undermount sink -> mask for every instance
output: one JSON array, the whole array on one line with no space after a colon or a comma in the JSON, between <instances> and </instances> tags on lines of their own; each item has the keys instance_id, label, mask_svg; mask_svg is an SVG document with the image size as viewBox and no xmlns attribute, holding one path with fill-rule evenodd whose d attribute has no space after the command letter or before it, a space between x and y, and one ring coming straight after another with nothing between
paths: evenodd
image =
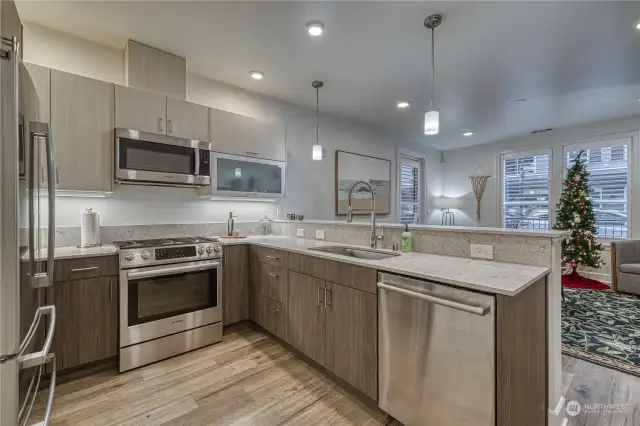
<instances>
[{"instance_id":1,"label":"undermount sink","mask_svg":"<svg viewBox=\"0 0 640 426\"><path fill-rule=\"evenodd\" d=\"M400 253L371 249L340 246L327 246L325 247L310 248L307 250L323 252L349 257L371 260L379 260L401 255Z\"/></svg>"}]
</instances>

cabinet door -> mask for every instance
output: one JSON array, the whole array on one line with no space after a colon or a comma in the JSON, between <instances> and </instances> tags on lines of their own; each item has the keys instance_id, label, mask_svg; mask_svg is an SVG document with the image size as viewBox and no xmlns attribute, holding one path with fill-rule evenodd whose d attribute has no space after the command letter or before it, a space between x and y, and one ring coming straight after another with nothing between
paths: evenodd
<instances>
[{"instance_id":1,"label":"cabinet door","mask_svg":"<svg viewBox=\"0 0 640 426\"><path fill-rule=\"evenodd\" d=\"M263 276L262 280L263 284L263 293L272 299L279 302L286 304L288 296L288 270L284 268L262 263Z\"/></svg>"},{"instance_id":2,"label":"cabinet door","mask_svg":"<svg viewBox=\"0 0 640 426\"><path fill-rule=\"evenodd\" d=\"M147 132L161 134L166 134L166 108L167 104L166 97L162 95L154 93L116 85L115 90L115 127L131 129Z\"/></svg>"},{"instance_id":3,"label":"cabinet door","mask_svg":"<svg viewBox=\"0 0 640 426\"><path fill-rule=\"evenodd\" d=\"M55 70L51 70L51 127L56 168L56 188L64 190L102 191L111 191L113 182L114 122L114 85L97 80Z\"/></svg>"},{"instance_id":4,"label":"cabinet door","mask_svg":"<svg viewBox=\"0 0 640 426\"><path fill-rule=\"evenodd\" d=\"M128 40L125 52L125 63L126 68L125 73L126 85L148 91L158 93L165 93L160 90L162 86L162 51L153 47L132 40Z\"/></svg>"},{"instance_id":5,"label":"cabinet door","mask_svg":"<svg viewBox=\"0 0 640 426\"><path fill-rule=\"evenodd\" d=\"M288 316L287 305L279 301L273 299L267 296L264 296L266 305L267 313L266 311L267 319L264 328L266 329L284 341L289 343L288 336L288 322L287 318Z\"/></svg>"},{"instance_id":6,"label":"cabinet door","mask_svg":"<svg viewBox=\"0 0 640 426\"><path fill-rule=\"evenodd\" d=\"M223 292L222 296L223 302L223 324L227 325L250 318L249 317L249 248L245 244L238 246L229 246L224 248L223 261Z\"/></svg>"},{"instance_id":7,"label":"cabinet door","mask_svg":"<svg viewBox=\"0 0 640 426\"><path fill-rule=\"evenodd\" d=\"M208 108L204 106L184 101L184 100L172 98L167 98L167 134L173 136L196 140L209 141L209 127Z\"/></svg>"},{"instance_id":8,"label":"cabinet door","mask_svg":"<svg viewBox=\"0 0 640 426\"><path fill-rule=\"evenodd\" d=\"M320 364L325 365L324 355L325 345L325 325L324 290L325 283L323 280L289 270L288 322L288 342L295 348Z\"/></svg>"},{"instance_id":9,"label":"cabinet door","mask_svg":"<svg viewBox=\"0 0 640 426\"><path fill-rule=\"evenodd\" d=\"M326 367L337 376L371 398L377 401L377 296L372 294L326 281L327 291L326 334L327 338L326 353Z\"/></svg>"},{"instance_id":10,"label":"cabinet door","mask_svg":"<svg viewBox=\"0 0 640 426\"><path fill-rule=\"evenodd\" d=\"M266 122L252 118L216 109L210 108L210 139L213 151L231 154L282 161L286 161L286 154L284 136L284 126L277 123Z\"/></svg>"},{"instance_id":11,"label":"cabinet door","mask_svg":"<svg viewBox=\"0 0 640 426\"><path fill-rule=\"evenodd\" d=\"M56 283L48 295L48 303L52 300L56 307L56 327L53 344L53 350L56 355L56 370L62 370L111 357L118 354L118 280L116 276L69 281Z\"/></svg>"},{"instance_id":12,"label":"cabinet door","mask_svg":"<svg viewBox=\"0 0 640 426\"><path fill-rule=\"evenodd\" d=\"M257 254L253 247L250 248L250 276L249 299L249 315L251 320L264 328L268 317L267 302L268 300L263 293L263 285L262 280L263 276L261 264L258 260Z\"/></svg>"},{"instance_id":13,"label":"cabinet door","mask_svg":"<svg viewBox=\"0 0 640 426\"><path fill-rule=\"evenodd\" d=\"M162 50L161 55L162 66L161 67L161 88L157 92L162 93L170 97L184 100L186 97L186 58L163 51ZM208 140L208 136L204 138L196 138L200 140Z\"/></svg>"}]
</instances>

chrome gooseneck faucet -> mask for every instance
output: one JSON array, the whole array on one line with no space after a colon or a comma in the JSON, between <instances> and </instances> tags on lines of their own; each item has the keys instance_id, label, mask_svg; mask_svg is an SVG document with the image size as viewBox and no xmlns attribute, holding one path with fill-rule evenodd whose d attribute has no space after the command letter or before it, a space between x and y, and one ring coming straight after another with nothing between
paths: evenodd
<instances>
[{"instance_id":1,"label":"chrome gooseneck faucet","mask_svg":"<svg viewBox=\"0 0 640 426\"><path fill-rule=\"evenodd\" d=\"M364 185L368 189L371 194L371 208L370 210L372 222L372 229L370 239L370 247L376 249L378 240L382 240L384 235L376 235L376 224L375 201L375 191L373 187L370 183L361 180L356 182L349 188L348 197L348 205L347 222L351 223L353 219L353 211L370 211L368 210L354 210L351 205L352 201L352 196L355 188L360 185Z\"/></svg>"}]
</instances>

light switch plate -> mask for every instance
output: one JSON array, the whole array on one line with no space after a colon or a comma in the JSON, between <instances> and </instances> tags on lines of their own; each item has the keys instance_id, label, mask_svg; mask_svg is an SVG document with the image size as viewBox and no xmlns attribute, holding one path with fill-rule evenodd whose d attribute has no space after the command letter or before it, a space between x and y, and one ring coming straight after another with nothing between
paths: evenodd
<instances>
[{"instance_id":1,"label":"light switch plate","mask_svg":"<svg viewBox=\"0 0 640 426\"><path fill-rule=\"evenodd\" d=\"M297 236L300 237L304 237L304 229L297 229Z\"/></svg>"},{"instance_id":2,"label":"light switch plate","mask_svg":"<svg viewBox=\"0 0 640 426\"><path fill-rule=\"evenodd\" d=\"M484 259L493 260L494 256L493 251L493 245L488 245L470 244L470 254L472 258L477 258Z\"/></svg>"},{"instance_id":3,"label":"light switch plate","mask_svg":"<svg viewBox=\"0 0 640 426\"><path fill-rule=\"evenodd\" d=\"M316 239L320 239L324 240L325 238L325 231L323 230L316 230Z\"/></svg>"}]
</instances>

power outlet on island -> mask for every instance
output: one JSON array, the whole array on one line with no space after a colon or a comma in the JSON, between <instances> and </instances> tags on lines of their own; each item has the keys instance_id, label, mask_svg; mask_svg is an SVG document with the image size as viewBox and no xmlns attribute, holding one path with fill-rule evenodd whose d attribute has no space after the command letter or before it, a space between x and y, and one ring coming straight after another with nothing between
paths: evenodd
<instances>
[{"instance_id":1,"label":"power outlet on island","mask_svg":"<svg viewBox=\"0 0 640 426\"><path fill-rule=\"evenodd\" d=\"M297 229L297 237L304 237L304 229L300 228L301 229Z\"/></svg>"},{"instance_id":2,"label":"power outlet on island","mask_svg":"<svg viewBox=\"0 0 640 426\"><path fill-rule=\"evenodd\" d=\"M324 240L325 238L325 231L323 230L317 230L315 231L316 235L315 234L316 239L319 239Z\"/></svg>"},{"instance_id":3,"label":"power outlet on island","mask_svg":"<svg viewBox=\"0 0 640 426\"><path fill-rule=\"evenodd\" d=\"M470 256L473 258L477 258L484 259L493 260L494 256L493 251L493 245L488 245L470 244Z\"/></svg>"}]
</instances>

